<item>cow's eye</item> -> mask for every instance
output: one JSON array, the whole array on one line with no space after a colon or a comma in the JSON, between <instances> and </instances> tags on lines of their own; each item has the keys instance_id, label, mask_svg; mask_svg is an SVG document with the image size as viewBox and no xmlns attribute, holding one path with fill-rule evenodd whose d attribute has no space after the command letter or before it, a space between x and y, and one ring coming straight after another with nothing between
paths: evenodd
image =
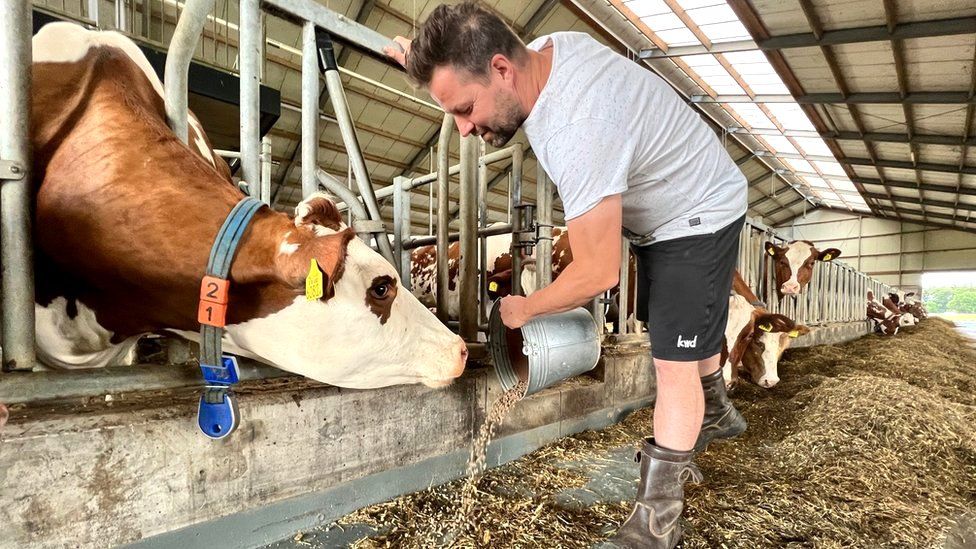
<instances>
[{"instance_id":1,"label":"cow's eye","mask_svg":"<svg viewBox=\"0 0 976 549\"><path fill-rule=\"evenodd\" d=\"M382 300L388 297L390 288L387 283L382 283L372 287L370 290L370 293L372 297L378 300Z\"/></svg>"}]
</instances>

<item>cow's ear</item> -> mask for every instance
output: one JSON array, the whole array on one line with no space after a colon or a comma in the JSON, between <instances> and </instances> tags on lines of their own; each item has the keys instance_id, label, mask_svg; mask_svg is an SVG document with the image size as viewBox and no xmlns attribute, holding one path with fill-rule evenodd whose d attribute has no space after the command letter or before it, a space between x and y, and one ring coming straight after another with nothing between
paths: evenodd
<instances>
[{"instance_id":1,"label":"cow's ear","mask_svg":"<svg viewBox=\"0 0 976 549\"><path fill-rule=\"evenodd\" d=\"M488 277L487 282L487 291L489 298L494 299L510 295L511 289L512 269L505 269Z\"/></svg>"},{"instance_id":2,"label":"cow's ear","mask_svg":"<svg viewBox=\"0 0 976 549\"><path fill-rule=\"evenodd\" d=\"M349 241L355 238L355 232L351 228L339 232L313 238L303 244L292 253L278 255L276 259L279 279L287 285L297 289L305 289L306 295L310 300L322 298L329 299L334 293L334 287L343 274Z\"/></svg>"},{"instance_id":3,"label":"cow's ear","mask_svg":"<svg viewBox=\"0 0 976 549\"><path fill-rule=\"evenodd\" d=\"M754 322L755 328L765 332L788 332L794 329L795 325L794 321L782 314L764 313L756 318Z\"/></svg>"},{"instance_id":4,"label":"cow's ear","mask_svg":"<svg viewBox=\"0 0 976 549\"><path fill-rule=\"evenodd\" d=\"M837 258L841 255L841 251L836 248L828 248L828 249L821 251L818 256L817 259L821 261L830 261Z\"/></svg>"},{"instance_id":5,"label":"cow's ear","mask_svg":"<svg viewBox=\"0 0 976 549\"><path fill-rule=\"evenodd\" d=\"M767 254L771 256L776 257L777 255L781 255L785 252L784 248L779 247L772 242L767 241L764 245L764 248Z\"/></svg>"},{"instance_id":6,"label":"cow's ear","mask_svg":"<svg viewBox=\"0 0 976 549\"><path fill-rule=\"evenodd\" d=\"M805 325L796 325L793 330L786 333L792 338L796 338L810 333L810 328Z\"/></svg>"},{"instance_id":7,"label":"cow's ear","mask_svg":"<svg viewBox=\"0 0 976 549\"><path fill-rule=\"evenodd\" d=\"M325 193L318 192L313 194L298 204L295 209L295 225L299 227L305 226L314 230L317 227L324 227L338 232L342 225L342 217L331 196Z\"/></svg>"}]
</instances>

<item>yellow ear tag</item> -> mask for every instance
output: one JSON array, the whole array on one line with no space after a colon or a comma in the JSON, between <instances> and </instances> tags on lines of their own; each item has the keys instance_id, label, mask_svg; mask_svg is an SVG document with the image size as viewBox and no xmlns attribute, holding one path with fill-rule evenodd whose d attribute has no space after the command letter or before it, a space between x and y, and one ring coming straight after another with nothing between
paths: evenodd
<instances>
[{"instance_id":1,"label":"yellow ear tag","mask_svg":"<svg viewBox=\"0 0 976 549\"><path fill-rule=\"evenodd\" d=\"M758 326L760 330L764 331L765 332L771 332L773 328L773 326L769 323L765 323Z\"/></svg>"},{"instance_id":2,"label":"yellow ear tag","mask_svg":"<svg viewBox=\"0 0 976 549\"><path fill-rule=\"evenodd\" d=\"M309 273L306 279L305 289L306 293L306 297L308 301L312 301L320 299L324 295L323 280L323 275L314 257L310 262L310 268Z\"/></svg>"},{"instance_id":3,"label":"yellow ear tag","mask_svg":"<svg viewBox=\"0 0 976 549\"><path fill-rule=\"evenodd\" d=\"M494 281L491 281L488 286L488 290L494 292L498 290L498 283Z\"/></svg>"},{"instance_id":4,"label":"yellow ear tag","mask_svg":"<svg viewBox=\"0 0 976 549\"><path fill-rule=\"evenodd\" d=\"M791 338L797 338L799 335L799 331L797 330L793 330L788 333L788 336Z\"/></svg>"},{"instance_id":5,"label":"yellow ear tag","mask_svg":"<svg viewBox=\"0 0 976 549\"><path fill-rule=\"evenodd\" d=\"M829 253L824 256L823 261L830 261L832 257L832 254Z\"/></svg>"},{"instance_id":6,"label":"yellow ear tag","mask_svg":"<svg viewBox=\"0 0 976 549\"><path fill-rule=\"evenodd\" d=\"M767 248L767 253L772 256L775 256L775 251L773 248L769 248L768 250Z\"/></svg>"}]
</instances>

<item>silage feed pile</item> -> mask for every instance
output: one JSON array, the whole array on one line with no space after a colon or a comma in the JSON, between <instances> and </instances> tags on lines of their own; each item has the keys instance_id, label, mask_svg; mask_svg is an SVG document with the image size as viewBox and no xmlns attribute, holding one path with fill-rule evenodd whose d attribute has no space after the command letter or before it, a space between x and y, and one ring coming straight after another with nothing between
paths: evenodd
<instances>
[{"instance_id":1,"label":"silage feed pile","mask_svg":"<svg viewBox=\"0 0 976 549\"><path fill-rule=\"evenodd\" d=\"M846 344L788 351L780 365L781 384L769 391L745 383L734 390L733 399L751 424L746 434L734 441L714 444L696 460L705 476L703 484L686 485L685 548L760 548L764 547L857 548L976 548L976 351L947 321L931 318L893 337L868 336ZM342 519L334 528L370 525L377 534L354 543L353 547L469 547L572 548L597 546L630 513L638 472L632 460L637 438L651 434L652 414L648 408L605 430L567 437L514 462L487 472L479 481L474 513L458 521L461 480L366 508Z\"/></svg>"}]
</instances>

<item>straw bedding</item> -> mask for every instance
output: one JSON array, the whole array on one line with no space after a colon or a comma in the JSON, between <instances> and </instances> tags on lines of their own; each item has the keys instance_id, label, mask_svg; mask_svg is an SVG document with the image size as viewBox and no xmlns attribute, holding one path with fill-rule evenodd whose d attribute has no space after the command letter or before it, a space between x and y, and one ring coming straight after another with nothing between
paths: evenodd
<instances>
[{"instance_id":1,"label":"straw bedding","mask_svg":"<svg viewBox=\"0 0 976 549\"><path fill-rule=\"evenodd\" d=\"M703 484L686 486L685 548L834 547L976 548L976 350L944 320L932 318L889 339L871 335L846 344L788 351L780 365L781 383L771 391L744 384L735 390L732 398L751 424L746 434L734 441L713 445L696 460L705 476ZM376 536L358 541L355 547L596 547L629 513L638 472L631 459L638 437L651 434L652 412L647 408L602 431L581 433L561 440L512 463L489 471L479 480L474 516L455 522L461 480L357 511L338 525L369 524L379 529Z\"/></svg>"}]
</instances>

